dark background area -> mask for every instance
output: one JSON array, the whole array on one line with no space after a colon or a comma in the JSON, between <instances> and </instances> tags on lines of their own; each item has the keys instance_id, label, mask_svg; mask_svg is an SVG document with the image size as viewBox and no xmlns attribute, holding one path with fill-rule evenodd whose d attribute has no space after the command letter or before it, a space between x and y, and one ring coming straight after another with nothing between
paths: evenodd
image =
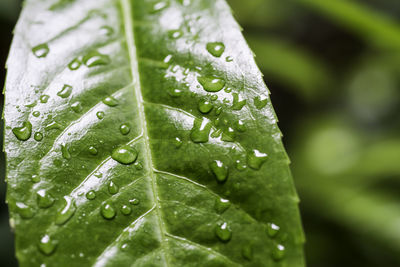
<instances>
[{"instance_id":1,"label":"dark background area","mask_svg":"<svg viewBox=\"0 0 400 267\"><path fill-rule=\"evenodd\" d=\"M243 28L245 36L256 55L256 59L265 77L284 137L285 144L292 162L292 171L301 202L300 208L307 242L305 247L308 267L351 266L400 266L400 105L400 0L254 0L250 1L228 0L236 17ZM5 203L4 154L0 153L0 266L17 266L14 254L13 238L9 227L7 207ZM21 1L13 0L0 0L0 66L5 66L13 29L20 11ZM4 83L6 71L0 67L0 85Z\"/></svg>"}]
</instances>

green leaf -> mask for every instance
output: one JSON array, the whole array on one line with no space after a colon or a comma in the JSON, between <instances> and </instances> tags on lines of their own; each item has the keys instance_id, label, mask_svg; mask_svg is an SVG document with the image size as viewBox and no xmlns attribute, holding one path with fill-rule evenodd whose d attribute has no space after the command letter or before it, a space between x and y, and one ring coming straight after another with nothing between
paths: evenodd
<instances>
[{"instance_id":1,"label":"green leaf","mask_svg":"<svg viewBox=\"0 0 400 267\"><path fill-rule=\"evenodd\" d=\"M17 256L21 266L179 266L303 266L302 245L304 241L297 207L298 201L288 167L288 159L284 150L267 89L228 6L221 0L182 1L120 0L53 1L31 0L26 3L16 29L8 64L5 117L5 149L7 156L8 203L16 236Z\"/></svg>"}]
</instances>

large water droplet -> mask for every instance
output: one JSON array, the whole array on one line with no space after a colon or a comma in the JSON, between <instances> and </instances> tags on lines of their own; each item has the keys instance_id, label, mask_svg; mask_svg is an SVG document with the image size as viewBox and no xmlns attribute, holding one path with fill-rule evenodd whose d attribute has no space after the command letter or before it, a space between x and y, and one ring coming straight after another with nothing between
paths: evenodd
<instances>
[{"instance_id":1,"label":"large water droplet","mask_svg":"<svg viewBox=\"0 0 400 267\"><path fill-rule=\"evenodd\" d=\"M71 70L76 70L80 67L82 63L81 62L78 58L73 59L68 65L68 68Z\"/></svg>"},{"instance_id":2,"label":"large water droplet","mask_svg":"<svg viewBox=\"0 0 400 267\"><path fill-rule=\"evenodd\" d=\"M16 210L17 212L22 218L27 219L32 218L34 216L34 212L33 209L24 203L20 202L17 202L16 205Z\"/></svg>"},{"instance_id":3,"label":"large water droplet","mask_svg":"<svg viewBox=\"0 0 400 267\"><path fill-rule=\"evenodd\" d=\"M277 225L273 223L268 223L267 228L267 232L268 236L272 238L276 236L278 233L280 229L281 228Z\"/></svg>"},{"instance_id":4,"label":"large water droplet","mask_svg":"<svg viewBox=\"0 0 400 267\"><path fill-rule=\"evenodd\" d=\"M53 205L55 200L52 195L45 190L46 189L42 189L37 192L37 198L38 206L41 208L47 208Z\"/></svg>"},{"instance_id":5,"label":"large water droplet","mask_svg":"<svg viewBox=\"0 0 400 267\"><path fill-rule=\"evenodd\" d=\"M83 57L83 63L88 67L92 67L109 64L111 60L110 60L109 56L98 53L100 52L95 51L91 51Z\"/></svg>"},{"instance_id":6,"label":"large water droplet","mask_svg":"<svg viewBox=\"0 0 400 267\"><path fill-rule=\"evenodd\" d=\"M220 57L223 53L225 49L225 47L223 43L221 42L209 42L211 43L207 43L206 47L208 52L212 55L216 57Z\"/></svg>"},{"instance_id":7,"label":"large water droplet","mask_svg":"<svg viewBox=\"0 0 400 267\"><path fill-rule=\"evenodd\" d=\"M200 100L198 104L198 107L199 111L205 114L210 112L213 108L213 107L212 103L207 100Z\"/></svg>"},{"instance_id":8,"label":"large water droplet","mask_svg":"<svg viewBox=\"0 0 400 267\"><path fill-rule=\"evenodd\" d=\"M128 124L123 124L120 126L120 130L121 134L126 135L130 132L130 128Z\"/></svg>"},{"instance_id":9,"label":"large water droplet","mask_svg":"<svg viewBox=\"0 0 400 267\"><path fill-rule=\"evenodd\" d=\"M201 84L205 91L210 92L217 92L221 90L225 85L225 80L212 76L199 76L197 79L200 84Z\"/></svg>"},{"instance_id":10,"label":"large water droplet","mask_svg":"<svg viewBox=\"0 0 400 267\"><path fill-rule=\"evenodd\" d=\"M272 253L272 257L275 261L279 261L283 259L285 255L285 247L283 245L279 244L275 246Z\"/></svg>"},{"instance_id":11,"label":"large water droplet","mask_svg":"<svg viewBox=\"0 0 400 267\"><path fill-rule=\"evenodd\" d=\"M46 57L50 50L47 44L41 44L32 48L32 51L34 55L38 58L41 58Z\"/></svg>"},{"instance_id":12,"label":"large water droplet","mask_svg":"<svg viewBox=\"0 0 400 267\"><path fill-rule=\"evenodd\" d=\"M215 233L218 238L223 242L227 242L231 239L232 233L231 229L230 228L226 222L217 225L215 229Z\"/></svg>"},{"instance_id":13,"label":"large water droplet","mask_svg":"<svg viewBox=\"0 0 400 267\"><path fill-rule=\"evenodd\" d=\"M71 155L68 148L66 144L62 144L61 146L61 150L62 156L63 158L68 160L69 159L71 158Z\"/></svg>"},{"instance_id":14,"label":"large water droplet","mask_svg":"<svg viewBox=\"0 0 400 267\"><path fill-rule=\"evenodd\" d=\"M116 216L116 212L113 206L110 204L106 202L102 204L101 207L100 212L101 210L101 215L106 219L112 219Z\"/></svg>"},{"instance_id":15,"label":"large water droplet","mask_svg":"<svg viewBox=\"0 0 400 267\"><path fill-rule=\"evenodd\" d=\"M226 181L228 177L228 167L222 162L218 160L215 160L209 165L216 178L218 182L222 183Z\"/></svg>"},{"instance_id":16,"label":"large water droplet","mask_svg":"<svg viewBox=\"0 0 400 267\"><path fill-rule=\"evenodd\" d=\"M69 84L64 84L62 88L57 94L58 96L62 98L66 98L70 96L72 92L72 86L68 85Z\"/></svg>"},{"instance_id":17,"label":"large water droplet","mask_svg":"<svg viewBox=\"0 0 400 267\"><path fill-rule=\"evenodd\" d=\"M119 189L118 185L113 182L114 181L111 181L108 186L108 190L110 194L117 194L119 190Z\"/></svg>"},{"instance_id":18,"label":"large water droplet","mask_svg":"<svg viewBox=\"0 0 400 267\"><path fill-rule=\"evenodd\" d=\"M41 103L47 103L49 98L49 95L44 95L40 96L39 100L40 100Z\"/></svg>"},{"instance_id":19,"label":"large water droplet","mask_svg":"<svg viewBox=\"0 0 400 267\"><path fill-rule=\"evenodd\" d=\"M261 168L262 165L266 160L268 156L266 153L261 152L256 149L255 149L250 153L248 154L247 159L248 166L249 166L252 168L257 170Z\"/></svg>"},{"instance_id":20,"label":"large water droplet","mask_svg":"<svg viewBox=\"0 0 400 267\"><path fill-rule=\"evenodd\" d=\"M25 141L29 139L31 135L32 131L32 124L28 121L24 122L23 122L21 127L16 127L12 129L12 131L18 140Z\"/></svg>"},{"instance_id":21,"label":"large water droplet","mask_svg":"<svg viewBox=\"0 0 400 267\"><path fill-rule=\"evenodd\" d=\"M209 138L209 136L212 126L211 122L206 118L202 118L202 119L197 118L194 120L194 124L190 135L192 141L196 143L203 143L208 142Z\"/></svg>"},{"instance_id":22,"label":"large water droplet","mask_svg":"<svg viewBox=\"0 0 400 267\"><path fill-rule=\"evenodd\" d=\"M221 214L227 210L230 206L231 204L229 200L221 198L217 198L215 202L215 203L214 207L217 213Z\"/></svg>"},{"instance_id":23,"label":"large water droplet","mask_svg":"<svg viewBox=\"0 0 400 267\"><path fill-rule=\"evenodd\" d=\"M113 150L112 155L111 155L113 159L123 164L127 164L125 165L131 164L137 159L138 153L135 149L129 146L125 145L117 148Z\"/></svg>"},{"instance_id":24,"label":"large water droplet","mask_svg":"<svg viewBox=\"0 0 400 267\"><path fill-rule=\"evenodd\" d=\"M246 100L241 100L239 94L235 93L231 94L233 95L233 100L232 109L235 110L241 110L246 103Z\"/></svg>"},{"instance_id":25,"label":"large water droplet","mask_svg":"<svg viewBox=\"0 0 400 267\"><path fill-rule=\"evenodd\" d=\"M39 142L40 141L43 139L43 134L40 132L36 132L34 135L34 139Z\"/></svg>"},{"instance_id":26,"label":"large water droplet","mask_svg":"<svg viewBox=\"0 0 400 267\"><path fill-rule=\"evenodd\" d=\"M63 209L58 212L55 223L59 225L61 225L67 222L74 214L76 210L76 208L74 200L69 196L64 196L65 205L64 205Z\"/></svg>"},{"instance_id":27,"label":"large water droplet","mask_svg":"<svg viewBox=\"0 0 400 267\"><path fill-rule=\"evenodd\" d=\"M109 96L105 98L101 101L105 104L111 107L114 107L118 105L118 101L113 97L111 96Z\"/></svg>"},{"instance_id":28,"label":"large water droplet","mask_svg":"<svg viewBox=\"0 0 400 267\"><path fill-rule=\"evenodd\" d=\"M41 238L39 243L38 246L40 251L46 255L51 255L55 250L57 245L57 241L53 240L50 236L46 234Z\"/></svg>"},{"instance_id":29,"label":"large water droplet","mask_svg":"<svg viewBox=\"0 0 400 267\"><path fill-rule=\"evenodd\" d=\"M132 210L132 208L126 205L122 205L120 211L121 209L121 213L125 215L127 215L131 214Z\"/></svg>"},{"instance_id":30,"label":"large water droplet","mask_svg":"<svg viewBox=\"0 0 400 267\"><path fill-rule=\"evenodd\" d=\"M94 190L91 190L87 192L86 195L85 195L88 200L94 200L96 198L96 194Z\"/></svg>"},{"instance_id":31,"label":"large water droplet","mask_svg":"<svg viewBox=\"0 0 400 267\"><path fill-rule=\"evenodd\" d=\"M264 96L258 96L254 98L254 104L257 109L261 109L265 107L268 103L268 97Z\"/></svg>"}]
</instances>

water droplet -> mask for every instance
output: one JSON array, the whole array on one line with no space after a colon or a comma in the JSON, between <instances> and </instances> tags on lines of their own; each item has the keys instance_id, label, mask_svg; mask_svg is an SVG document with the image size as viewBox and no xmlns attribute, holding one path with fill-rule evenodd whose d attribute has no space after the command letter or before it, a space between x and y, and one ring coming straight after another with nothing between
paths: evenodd
<instances>
[{"instance_id":1,"label":"water droplet","mask_svg":"<svg viewBox=\"0 0 400 267\"><path fill-rule=\"evenodd\" d=\"M98 178L102 178L103 174L99 172L95 172L97 173L94 173L94 176Z\"/></svg>"},{"instance_id":2,"label":"water droplet","mask_svg":"<svg viewBox=\"0 0 400 267\"><path fill-rule=\"evenodd\" d=\"M215 203L214 207L217 213L221 214L227 210L230 206L231 204L229 200L221 198L217 198L215 202Z\"/></svg>"},{"instance_id":3,"label":"water droplet","mask_svg":"<svg viewBox=\"0 0 400 267\"><path fill-rule=\"evenodd\" d=\"M122 124L120 127L120 131L123 135L127 135L130 131L130 128L128 124Z\"/></svg>"},{"instance_id":4,"label":"water droplet","mask_svg":"<svg viewBox=\"0 0 400 267\"><path fill-rule=\"evenodd\" d=\"M57 244L57 242L50 237L50 236L46 234L41 238L39 243L38 246L40 251L46 255L50 255L55 251Z\"/></svg>"},{"instance_id":5,"label":"water droplet","mask_svg":"<svg viewBox=\"0 0 400 267\"><path fill-rule=\"evenodd\" d=\"M137 171L138 170L142 170L143 169L143 165L139 162L135 162L134 165Z\"/></svg>"},{"instance_id":6,"label":"water droplet","mask_svg":"<svg viewBox=\"0 0 400 267\"><path fill-rule=\"evenodd\" d=\"M217 181L222 183L226 181L228 177L228 167L222 162L218 160L216 160L211 163L210 164L209 166L214 174L217 180Z\"/></svg>"},{"instance_id":7,"label":"water droplet","mask_svg":"<svg viewBox=\"0 0 400 267\"><path fill-rule=\"evenodd\" d=\"M215 229L215 233L218 238L223 242L227 242L231 239L232 233L231 229L230 228L226 222L217 225Z\"/></svg>"},{"instance_id":8,"label":"water droplet","mask_svg":"<svg viewBox=\"0 0 400 267\"><path fill-rule=\"evenodd\" d=\"M127 251L129 247L128 244L125 243L121 245L121 250L123 251Z\"/></svg>"},{"instance_id":9,"label":"water droplet","mask_svg":"<svg viewBox=\"0 0 400 267\"><path fill-rule=\"evenodd\" d=\"M268 156L268 155L255 149L250 153L248 154L247 159L248 166L249 166L252 168L257 170L261 168L262 165L266 160Z\"/></svg>"},{"instance_id":10,"label":"water droplet","mask_svg":"<svg viewBox=\"0 0 400 267\"><path fill-rule=\"evenodd\" d=\"M237 170L242 171L244 171L247 167L247 166L243 161L239 160L236 161L236 165L235 165Z\"/></svg>"},{"instance_id":11,"label":"water droplet","mask_svg":"<svg viewBox=\"0 0 400 267\"><path fill-rule=\"evenodd\" d=\"M242 254L243 258L245 258L247 260L251 261L253 258L253 250L251 245L247 245L242 248Z\"/></svg>"},{"instance_id":12,"label":"water droplet","mask_svg":"<svg viewBox=\"0 0 400 267\"><path fill-rule=\"evenodd\" d=\"M105 115L103 111L98 111L96 114L97 118L99 119L103 119Z\"/></svg>"},{"instance_id":13,"label":"water droplet","mask_svg":"<svg viewBox=\"0 0 400 267\"><path fill-rule=\"evenodd\" d=\"M68 160L69 159L71 158L71 154L70 154L69 150L65 144L62 144L61 146L61 150L62 156L63 158Z\"/></svg>"},{"instance_id":14,"label":"water droplet","mask_svg":"<svg viewBox=\"0 0 400 267\"><path fill-rule=\"evenodd\" d=\"M57 94L58 96L62 98L66 98L70 96L72 92L72 86L65 84L64 84L62 88Z\"/></svg>"},{"instance_id":15,"label":"water droplet","mask_svg":"<svg viewBox=\"0 0 400 267\"><path fill-rule=\"evenodd\" d=\"M53 205L55 200L51 194L49 193L44 189L39 189L41 190L37 191L37 198L38 206L41 208L47 208Z\"/></svg>"},{"instance_id":16,"label":"water droplet","mask_svg":"<svg viewBox=\"0 0 400 267\"><path fill-rule=\"evenodd\" d=\"M138 205L140 202L140 200L135 198L130 200L129 199L129 203L133 205Z\"/></svg>"},{"instance_id":17,"label":"water droplet","mask_svg":"<svg viewBox=\"0 0 400 267\"><path fill-rule=\"evenodd\" d=\"M71 106L72 110L77 113L81 112L83 108L82 109L82 104L78 101L71 104Z\"/></svg>"},{"instance_id":18,"label":"water droplet","mask_svg":"<svg viewBox=\"0 0 400 267\"><path fill-rule=\"evenodd\" d=\"M74 200L69 196L64 196L65 205L64 205L63 209L58 212L55 223L59 225L61 225L67 222L74 214L76 210L76 208Z\"/></svg>"},{"instance_id":19,"label":"water droplet","mask_svg":"<svg viewBox=\"0 0 400 267\"><path fill-rule=\"evenodd\" d=\"M90 146L88 149L89 152L93 155L97 155L98 154L98 150L93 146Z\"/></svg>"},{"instance_id":20,"label":"water droplet","mask_svg":"<svg viewBox=\"0 0 400 267\"><path fill-rule=\"evenodd\" d=\"M113 97L111 96L109 96L105 98L101 101L105 104L111 107L114 107L118 105L118 101Z\"/></svg>"},{"instance_id":21,"label":"water droplet","mask_svg":"<svg viewBox=\"0 0 400 267\"><path fill-rule=\"evenodd\" d=\"M96 51L92 51L90 52L84 56L82 60L84 64L88 67L92 67L109 64L111 60L110 60L109 56L101 54L98 52Z\"/></svg>"},{"instance_id":22,"label":"water droplet","mask_svg":"<svg viewBox=\"0 0 400 267\"><path fill-rule=\"evenodd\" d=\"M138 153L135 149L126 145L117 148L113 150L112 154L112 158L122 164L127 164L125 165L131 164L137 159Z\"/></svg>"},{"instance_id":23,"label":"water droplet","mask_svg":"<svg viewBox=\"0 0 400 267\"><path fill-rule=\"evenodd\" d=\"M277 225L273 223L268 223L267 228L267 232L268 236L272 238L276 236L278 233L280 229L281 228Z\"/></svg>"},{"instance_id":24,"label":"water droplet","mask_svg":"<svg viewBox=\"0 0 400 267\"><path fill-rule=\"evenodd\" d=\"M217 137L221 136L222 132L222 129L218 129L216 130L211 133L211 137L214 138L219 138Z\"/></svg>"},{"instance_id":25,"label":"water droplet","mask_svg":"<svg viewBox=\"0 0 400 267\"><path fill-rule=\"evenodd\" d=\"M31 114L35 117L39 117L40 116L40 112L39 111L35 111Z\"/></svg>"},{"instance_id":26,"label":"water droplet","mask_svg":"<svg viewBox=\"0 0 400 267\"><path fill-rule=\"evenodd\" d=\"M210 99L213 101L216 101L218 99L218 95L217 94L213 94L215 95L212 95Z\"/></svg>"},{"instance_id":27,"label":"water droplet","mask_svg":"<svg viewBox=\"0 0 400 267\"><path fill-rule=\"evenodd\" d=\"M34 183L36 183L40 181L40 177L37 175L35 174L31 176L31 181Z\"/></svg>"},{"instance_id":28,"label":"water droplet","mask_svg":"<svg viewBox=\"0 0 400 267\"><path fill-rule=\"evenodd\" d=\"M102 204L101 207L100 212L101 210L101 214L104 218L109 220L112 219L116 216L116 212L112 205L106 202Z\"/></svg>"},{"instance_id":29,"label":"water droplet","mask_svg":"<svg viewBox=\"0 0 400 267\"><path fill-rule=\"evenodd\" d=\"M110 194L117 194L119 190L118 184L117 186L113 181L111 181L108 186L108 190Z\"/></svg>"},{"instance_id":30,"label":"water droplet","mask_svg":"<svg viewBox=\"0 0 400 267\"><path fill-rule=\"evenodd\" d=\"M86 195L85 195L88 200L94 200L96 198L96 194L94 190L91 190L87 192Z\"/></svg>"},{"instance_id":31,"label":"water droplet","mask_svg":"<svg viewBox=\"0 0 400 267\"><path fill-rule=\"evenodd\" d=\"M169 63L171 62L172 56L173 55L168 55L164 58L163 62L168 64Z\"/></svg>"},{"instance_id":32,"label":"water droplet","mask_svg":"<svg viewBox=\"0 0 400 267\"><path fill-rule=\"evenodd\" d=\"M132 210L132 208L126 205L122 205L120 211L121 209L121 213L125 215L127 215L131 214Z\"/></svg>"},{"instance_id":33,"label":"water droplet","mask_svg":"<svg viewBox=\"0 0 400 267\"><path fill-rule=\"evenodd\" d=\"M235 93L231 94L233 95L233 100L232 109L235 110L240 110L242 109L245 104L246 106L246 100L240 100L239 94Z\"/></svg>"},{"instance_id":34,"label":"water droplet","mask_svg":"<svg viewBox=\"0 0 400 267\"><path fill-rule=\"evenodd\" d=\"M221 139L224 141L229 142L233 142L235 139L236 134L233 128L229 127L228 128L228 129L223 132L222 135Z\"/></svg>"},{"instance_id":35,"label":"water droplet","mask_svg":"<svg viewBox=\"0 0 400 267\"><path fill-rule=\"evenodd\" d=\"M23 122L21 127L16 127L12 129L12 131L18 140L25 141L29 139L31 135L32 131L32 124L28 121L24 122Z\"/></svg>"},{"instance_id":36,"label":"water droplet","mask_svg":"<svg viewBox=\"0 0 400 267\"><path fill-rule=\"evenodd\" d=\"M200 84L201 84L205 91L210 92L217 92L221 90L225 85L225 80L212 76L199 76L197 79Z\"/></svg>"},{"instance_id":37,"label":"water droplet","mask_svg":"<svg viewBox=\"0 0 400 267\"><path fill-rule=\"evenodd\" d=\"M283 259L285 255L285 247L283 245L279 244L278 245L277 244L273 250L272 254L272 258L276 261L279 261Z\"/></svg>"},{"instance_id":38,"label":"water droplet","mask_svg":"<svg viewBox=\"0 0 400 267\"><path fill-rule=\"evenodd\" d=\"M215 111L215 113L217 116L221 114L223 109L221 108L223 107L218 107Z\"/></svg>"},{"instance_id":39,"label":"water droplet","mask_svg":"<svg viewBox=\"0 0 400 267\"><path fill-rule=\"evenodd\" d=\"M181 147L183 143L181 139L178 137L176 137L173 142L174 142L174 144L176 148L180 148Z\"/></svg>"},{"instance_id":40,"label":"water droplet","mask_svg":"<svg viewBox=\"0 0 400 267\"><path fill-rule=\"evenodd\" d=\"M41 58L46 57L50 50L47 44L41 44L32 48L32 51L34 55L38 58Z\"/></svg>"},{"instance_id":41,"label":"water droplet","mask_svg":"<svg viewBox=\"0 0 400 267\"><path fill-rule=\"evenodd\" d=\"M59 130L63 128L63 127L60 123L56 122L52 122L44 128L47 130L59 129Z\"/></svg>"},{"instance_id":42,"label":"water droplet","mask_svg":"<svg viewBox=\"0 0 400 267\"><path fill-rule=\"evenodd\" d=\"M17 212L22 218L27 219L32 218L34 216L34 212L33 209L24 203L20 202L17 202L16 205L16 210Z\"/></svg>"},{"instance_id":43,"label":"water droplet","mask_svg":"<svg viewBox=\"0 0 400 267\"><path fill-rule=\"evenodd\" d=\"M40 97L40 102L43 103L47 103L49 99L49 95L43 95L41 96Z\"/></svg>"},{"instance_id":44,"label":"water droplet","mask_svg":"<svg viewBox=\"0 0 400 267\"><path fill-rule=\"evenodd\" d=\"M109 26L105 25L105 26L100 27L100 32L102 35L111 36L114 32L113 28Z\"/></svg>"},{"instance_id":45,"label":"water droplet","mask_svg":"<svg viewBox=\"0 0 400 267\"><path fill-rule=\"evenodd\" d=\"M202 119L197 118L194 120L194 124L190 135L192 141L196 143L203 143L208 142L209 138L209 136L212 126L211 122L206 118L203 117Z\"/></svg>"},{"instance_id":46,"label":"water droplet","mask_svg":"<svg viewBox=\"0 0 400 267\"><path fill-rule=\"evenodd\" d=\"M73 70L77 70L80 67L82 63L81 62L78 58L73 59L68 65L68 68L73 71Z\"/></svg>"},{"instance_id":47,"label":"water droplet","mask_svg":"<svg viewBox=\"0 0 400 267\"><path fill-rule=\"evenodd\" d=\"M198 104L198 108L200 112L205 114L210 112L213 108L213 107L212 103L207 100L200 100Z\"/></svg>"},{"instance_id":48,"label":"water droplet","mask_svg":"<svg viewBox=\"0 0 400 267\"><path fill-rule=\"evenodd\" d=\"M243 121L239 120L238 120L235 125L237 130L241 132L245 132L247 129L247 128L244 123Z\"/></svg>"},{"instance_id":49,"label":"water droplet","mask_svg":"<svg viewBox=\"0 0 400 267\"><path fill-rule=\"evenodd\" d=\"M225 47L223 43L221 42L209 42L211 43L207 43L206 48L209 53L215 57L220 57L223 53L225 49Z\"/></svg>"},{"instance_id":50,"label":"water droplet","mask_svg":"<svg viewBox=\"0 0 400 267\"><path fill-rule=\"evenodd\" d=\"M254 104L257 109L261 109L265 107L268 103L268 97L264 96L258 96L254 98Z\"/></svg>"},{"instance_id":51,"label":"water droplet","mask_svg":"<svg viewBox=\"0 0 400 267\"><path fill-rule=\"evenodd\" d=\"M169 3L167 2L161 1L163 2L158 2L153 5L152 8L152 13L160 12L162 10L168 7Z\"/></svg>"},{"instance_id":52,"label":"water droplet","mask_svg":"<svg viewBox=\"0 0 400 267\"><path fill-rule=\"evenodd\" d=\"M183 34L183 32L182 31L178 29L179 30L172 30L168 31L168 36L171 38L176 39L180 38Z\"/></svg>"},{"instance_id":53,"label":"water droplet","mask_svg":"<svg viewBox=\"0 0 400 267\"><path fill-rule=\"evenodd\" d=\"M232 56L228 56L225 58L226 62L232 62L233 61L233 57Z\"/></svg>"},{"instance_id":54,"label":"water droplet","mask_svg":"<svg viewBox=\"0 0 400 267\"><path fill-rule=\"evenodd\" d=\"M182 96L183 92L182 90L173 88L169 88L171 89L168 89L168 94L173 97L178 97Z\"/></svg>"}]
</instances>

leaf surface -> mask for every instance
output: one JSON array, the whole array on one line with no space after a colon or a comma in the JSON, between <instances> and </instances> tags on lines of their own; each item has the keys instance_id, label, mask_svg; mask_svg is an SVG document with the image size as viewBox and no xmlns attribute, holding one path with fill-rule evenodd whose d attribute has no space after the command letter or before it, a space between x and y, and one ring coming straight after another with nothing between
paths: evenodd
<instances>
[{"instance_id":1,"label":"leaf surface","mask_svg":"<svg viewBox=\"0 0 400 267\"><path fill-rule=\"evenodd\" d=\"M5 149L7 160L8 203L16 236L17 256L21 266L159 266L303 266L302 246L303 238L297 205L298 199L294 189L285 153L267 89L251 53L230 13L229 6L222 0L179 1L125 0L31 0L26 2L16 29L8 64L5 117Z\"/></svg>"}]
</instances>

